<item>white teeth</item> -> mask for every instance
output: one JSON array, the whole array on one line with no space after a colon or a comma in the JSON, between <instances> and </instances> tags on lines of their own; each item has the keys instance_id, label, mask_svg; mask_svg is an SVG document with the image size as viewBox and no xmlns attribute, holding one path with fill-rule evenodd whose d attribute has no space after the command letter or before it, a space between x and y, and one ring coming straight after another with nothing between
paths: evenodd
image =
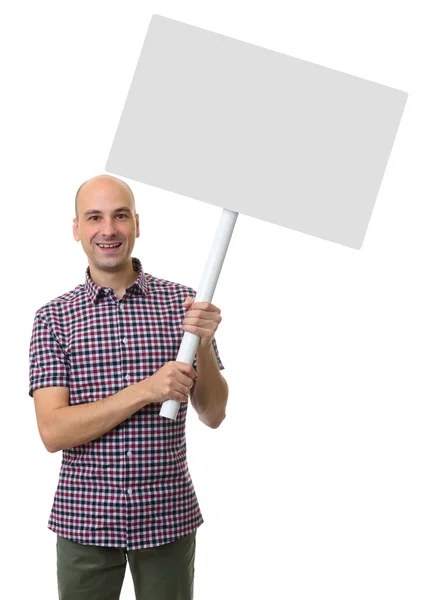
<instances>
[{"instance_id":1,"label":"white teeth","mask_svg":"<svg viewBox=\"0 0 426 600\"><path fill-rule=\"evenodd\" d=\"M98 244L99 247L106 248L111 248L118 247L121 245L119 244Z\"/></svg>"}]
</instances>

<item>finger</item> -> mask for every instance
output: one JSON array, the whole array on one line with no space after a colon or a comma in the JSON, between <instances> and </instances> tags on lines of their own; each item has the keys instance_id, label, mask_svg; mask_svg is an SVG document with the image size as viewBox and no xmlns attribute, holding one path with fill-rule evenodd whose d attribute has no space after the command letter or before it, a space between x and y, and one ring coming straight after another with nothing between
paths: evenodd
<instances>
[{"instance_id":1,"label":"finger","mask_svg":"<svg viewBox=\"0 0 426 600\"><path fill-rule=\"evenodd\" d=\"M175 363L178 368L180 372L186 374L190 379L198 378L197 372L195 370L192 365L179 361L175 361Z\"/></svg>"},{"instance_id":2,"label":"finger","mask_svg":"<svg viewBox=\"0 0 426 600\"><path fill-rule=\"evenodd\" d=\"M175 400L182 403L188 402L189 398L189 394L183 394L176 391L173 391L166 400ZM164 399L163 402L165 401Z\"/></svg>"},{"instance_id":3,"label":"finger","mask_svg":"<svg viewBox=\"0 0 426 600\"><path fill-rule=\"evenodd\" d=\"M191 389L193 385L194 381L194 379L184 374L179 372L176 376L175 380L177 385L184 387L186 388L184 389Z\"/></svg>"},{"instance_id":4,"label":"finger","mask_svg":"<svg viewBox=\"0 0 426 600\"><path fill-rule=\"evenodd\" d=\"M173 388L174 394L180 394L186 397L187 396L189 395L193 382L194 381L190 380L191 385L187 385L180 383L182 382L175 381Z\"/></svg>"},{"instance_id":5,"label":"finger","mask_svg":"<svg viewBox=\"0 0 426 600\"><path fill-rule=\"evenodd\" d=\"M208 320L196 318L188 318L184 319L181 326L184 331L186 330L186 327L194 327L211 331L213 334L217 330L219 326L219 322L214 320Z\"/></svg>"},{"instance_id":6,"label":"finger","mask_svg":"<svg viewBox=\"0 0 426 600\"><path fill-rule=\"evenodd\" d=\"M217 313L207 313L204 311L194 311L190 310L185 316L183 322L188 322L188 324L197 325L202 326L212 322L218 324L222 321L222 317Z\"/></svg>"},{"instance_id":7,"label":"finger","mask_svg":"<svg viewBox=\"0 0 426 600\"><path fill-rule=\"evenodd\" d=\"M191 310L195 309L204 310L210 312L217 312L220 314L221 310L217 307L211 303L207 302L194 302L192 305Z\"/></svg>"}]
</instances>

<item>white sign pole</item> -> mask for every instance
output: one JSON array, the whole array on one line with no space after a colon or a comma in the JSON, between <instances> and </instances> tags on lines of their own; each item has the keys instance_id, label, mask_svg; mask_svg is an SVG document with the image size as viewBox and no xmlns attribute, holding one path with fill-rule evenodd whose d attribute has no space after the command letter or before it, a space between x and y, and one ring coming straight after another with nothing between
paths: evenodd
<instances>
[{"instance_id":1,"label":"white sign pole","mask_svg":"<svg viewBox=\"0 0 426 600\"><path fill-rule=\"evenodd\" d=\"M210 252L197 293L195 299L196 302L211 302L231 238L238 214L238 213L227 209L223 209ZM176 360L182 362L192 365L195 357L200 338L196 335L185 331ZM175 420L180 406L180 402L173 400L165 400L162 405L160 416Z\"/></svg>"}]
</instances>

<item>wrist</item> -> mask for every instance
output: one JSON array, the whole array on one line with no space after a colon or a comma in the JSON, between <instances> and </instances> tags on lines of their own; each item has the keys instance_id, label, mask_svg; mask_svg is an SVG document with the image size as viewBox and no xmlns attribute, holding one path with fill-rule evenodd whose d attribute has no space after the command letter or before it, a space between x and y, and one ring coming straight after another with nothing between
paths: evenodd
<instances>
[{"instance_id":1,"label":"wrist","mask_svg":"<svg viewBox=\"0 0 426 600\"><path fill-rule=\"evenodd\" d=\"M145 379L138 382L132 386L128 386L135 388L135 395L140 409L151 403L156 401L150 389L148 382L149 377Z\"/></svg>"},{"instance_id":2,"label":"wrist","mask_svg":"<svg viewBox=\"0 0 426 600\"><path fill-rule=\"evenodd\" d=\"M212 341L210 341L206 346L202 346L201 343L198 345L197 350L197 359L199 355L203 357L205 356L209 356L213 353L214 355L214 350Z\"/></svg>"}]
</instances>

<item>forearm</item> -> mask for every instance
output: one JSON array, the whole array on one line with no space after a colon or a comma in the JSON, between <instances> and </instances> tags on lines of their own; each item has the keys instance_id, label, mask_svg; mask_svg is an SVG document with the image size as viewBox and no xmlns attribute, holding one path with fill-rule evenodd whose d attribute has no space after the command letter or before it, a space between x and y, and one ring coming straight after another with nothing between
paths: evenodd
<instances>
[{"instance_id":1,"label":"forearm","mask_svg":"<svg viewBox=\"0 0 426 600\"><path fill-rule=\"evenodd\" d=\"M226 416L226 407L228 395L228 386L226 381L221 374L217 362L213 346L211 345L204 349L199 346L197 353L197 372L198 378L194 386L191 395L191 402L198 415L199 419L208 426L213 428L217 428Z\"/></svg>"},{"instance_id":2,"label":"forearm","mask_svg":"<svg viewBox=\"0 0 426 600\"><path fill-rule=\"evenodd\" d=\"M143 381L127 387L115 394L97 401L88 403L63 407L53 411L49 428L49 440L48 451L54 452L87 443L98 438L128 418L151 401Z\"/></svg>"}]
</instances>

